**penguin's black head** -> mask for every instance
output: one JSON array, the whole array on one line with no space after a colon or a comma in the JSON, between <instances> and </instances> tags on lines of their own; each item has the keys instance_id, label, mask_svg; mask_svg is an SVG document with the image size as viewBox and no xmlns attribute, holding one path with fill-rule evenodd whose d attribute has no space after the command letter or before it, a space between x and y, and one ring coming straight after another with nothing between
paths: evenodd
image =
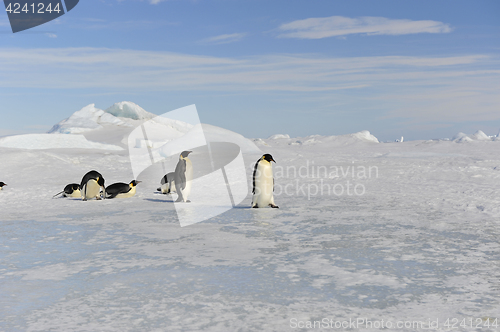
<instances>
[{"instance_id":1,"label":"penguin's black head","mask_svg":"<svg viewBox=\"0 0 500 332\"><path fill-rule=\"evenodd\" d=\"M79 190L79 185L77 184L71 184L72 189L75 191L75 190Z\"/></svg>"},{"instance_id":2,"label":"penguin's black head","mask_svg":"<svg viewBox=\"0 0 500 332\"><path fill-rule=\"evenodd\" d=\"M5 182L0 182L0 188L7 185L8 184L3 183Z\"/></svg>"},{"instance_id":3,"label":"penguin's black head","mask_svg":"<svg viewBox=\"0 0 500 332\"><path fill-rule=\"evenodd\" d=\"M134 187L138 185L137 184L141 183L143 181L138 181L134 180L129 183L130 187Z\"/></svg>"},{"instance_id":4,"label":"penguin's black head","mask_svg":"<svg viewBox=\"0 0 500 332\"><path fill-rule=\"evenodd\" d=\"M97 183L102 187L104 187L105 181L103 177L101 176L97 178Z\"/></svg>"},{"instance_id":5,"label":"penguin's black head","mask_svg":"<svg viewBox=\"0 0 500 332\"><path fill-rule=\"evenodd\" d=\"M183 151L180 155L180 157L185 158L193 151Z\"/></svg>"},{"instance_id":6,"label":"penguin's black head","mask_svg":"<svg viewBox=\"0 0 500 332\"><path fill-rule=\"evenodd\" d=\"M269 154L264 154L262 157L262 159L267 161L270 162L272 161L276 163L272 156Z\"/></svg>"}]
</instances>

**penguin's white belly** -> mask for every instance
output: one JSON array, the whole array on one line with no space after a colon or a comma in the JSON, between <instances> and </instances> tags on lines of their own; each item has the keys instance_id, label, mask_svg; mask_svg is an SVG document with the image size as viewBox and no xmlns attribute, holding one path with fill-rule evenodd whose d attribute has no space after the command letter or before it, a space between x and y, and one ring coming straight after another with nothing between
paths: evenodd
<instances>
[{"instance_id":1,"label":"penguin's white belly","mask_svg":"<svg viewBox=\"0 0 500 332\"><path fill-rule=\"evenodd\" d=\"M83 197L87 199L91 199L93 198L100 197L100 190L101 188L97 181L93 180L89 180L83 187L81 190L81 197Z\"/></svg>"},{"instance_id":2,"label":"penguin's white belly","mask_svg":"<svg viewBox=\"0 0 500 332\"><path fill-rule=\"evenodd\" d=\"M128 191L130 192L118 194L115 198L128 198L134 196L136 192L136 188L135 186L131 188L132 189Z\"/></svg>"},{"instance_id":3,"label":"penguin's white belly","mask_svg":"<svg viewBox=\"0 0 500 332\"><path fill-rule=\"evenodd\" d=\"M253 205L257 204L256 205L261 208L267 206L272 203L274 204L273 193L274 182L273 178L272 167L269 162L260 162L257 168L256 176L255 181L255 192L253 198Z\"/></svg>"},{"instance_id":4,"label":"penguin's white belly","mask_svg":"<svg viewBox=\"0 0 500 332\"><path fill-rule=\"evenodd\" d=\"M170 187L170 192L176 192L175 187L175 181L172 180L170 186L168 182L164 184L161 185L161 192L164 194L168 193Z\"/></svg>"},{"instance_id":5,"label":"penguin's white belly","mask_svg":"<svg viewBox=\"0 0 500 332\"><path fill-rule=\"evenodd\" d=\"M161 186L161 190L162 194L164 194L168 193L169 186L168 183L163 184Z\"/></svg>"},{"instance_id":6,"label":"penguin's white belly","mask_svg":"<svg viewBox=\"0 0 500 332\"><path fill-rule=\"evenodd\" d=\"M75 190L70 194L65 194L66 197L70 197L77 198L81 197L82 194L81 194L80 190Z\"/></svg>"}]
</instances>

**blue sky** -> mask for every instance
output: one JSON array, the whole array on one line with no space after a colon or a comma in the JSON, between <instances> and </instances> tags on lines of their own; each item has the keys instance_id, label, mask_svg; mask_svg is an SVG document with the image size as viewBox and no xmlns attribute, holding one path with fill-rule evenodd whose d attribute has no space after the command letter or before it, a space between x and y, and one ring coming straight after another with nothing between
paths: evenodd
<instances>
[{"instance_id":1,"label":"blue sky","mask_svg":"<svg viewBox=\"0 0 500 332\"><path fill-rule=\"evenodd\" d=\"M195 0L82 0L72 11L52 22L15 34L11 32L6 13L0 15L0 92L1 110L0 135L47 131L51 126L90 103L103 110L118 101L133 101L148 111L158 114L195 103L202 121L236 131L248 137L266 137L278 133L302 136L315 134L336 135L368 130L382 140L392 140L404 135L407 140L451 137L460 131L471 134L479 128L491 136L500 130L500 1L367 1L221 0L215 1Z\"/></svg>"}]
</instances>

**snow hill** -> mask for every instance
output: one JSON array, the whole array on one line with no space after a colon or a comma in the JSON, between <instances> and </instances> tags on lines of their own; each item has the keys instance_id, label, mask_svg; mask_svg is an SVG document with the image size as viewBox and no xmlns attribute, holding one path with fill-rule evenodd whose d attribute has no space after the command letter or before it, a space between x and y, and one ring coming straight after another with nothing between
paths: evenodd
<instances>
[{"instance_id":1,"label":"snow hill","mask_svg":"<svg viewBox=\"0 0 500 332\"><path fill-rule=\"evenodd\" d=\"M61 121L52 127L48 133L77 134L98 129L101 129L107 126L112 126L133 127L134 123L129 120L148 120L157 116L146 111L134 103L125 101L124 102L116 103L107 109L103 110L96 108L94 103L84 107L70 116L70 117Z\"/></svg>"},{"instance_id":2,"label":"snow hill","mask_svg":"<svg viewBox=\"0 0 500 332\"><path fill-rule=\"evenodd\" d=\"M186 135L194 128L193 124L171 119L148 112L133 102L124 101L115 104L104 110L97 108L94 104L90 104L77 111L67 118L54 125L46 134L35 134L10 136L0 139L0 147L30 149L82 148L98 150L118 150L140 148L146 146L159 150L163 145L168 145L160 151L166 152L175 149L175 145L190 145L190 135ZM250 140L237 133L215 126L203 124L203 133L208 141L215 142L232 142L238 144L244 153L261 153L260 149ZM141 125L147 133L147 139L141 135L141 139L130 140L130 134Z\"/></svg>"},{"instance_id":3,"label":"snow hill","mask_svg":"<svg viewBox=\"0 0 500 332\"><path fill-rule=\"evenodd\" d=\"M149 147L155 149L161 156L176 150L175 145L187 146L197 135L185 135L192 130L201 130L185 122L170 119L148 112L134 102L124 101L119 102L104 110L98 108L93 104L89 104L53 126L46 134L37 134L10 136L0 139L0 147L33 149L75 148L114 150ZM292 138L288 135L278 134L272 136L265 140L261 139L248 139L239 134L213 125L203 124L202 128L207 140L214 142L232 142L238 144L244 153L262 153L258 145L264 146L283 145L298 146L316 144L325 144L329 146L340 146L364 143L368 144L379 143L378 139L367 131L362 131L352 134L336 136L324 136L316 135ZM147 138L141 136L131 140L130 135L140 124L147 133Z\"/></svg>"},{"instance_id":4,"label":"snow hill","mask_svg":"<svg viewBox=\"0 0 500 332\"><path fill-rule=\"evenodd\" d=\"M490 136L486 135L483 131L479 130L472 134L474 135L469 136L462 132L460 132L451 139L455 142L460 143L462 143L476 141L494 141L499 140L498 134L497 136Z\"/></svg>"}]
</instances>

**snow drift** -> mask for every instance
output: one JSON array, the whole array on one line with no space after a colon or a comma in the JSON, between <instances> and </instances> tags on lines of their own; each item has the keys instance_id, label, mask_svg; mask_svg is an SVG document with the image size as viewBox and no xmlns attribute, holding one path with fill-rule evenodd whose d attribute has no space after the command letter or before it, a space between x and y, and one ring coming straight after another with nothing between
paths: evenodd
<instances>
[{"instance_id":1,"label":"snow drift","mask_svg":"<svg viewBox=\"0 0 500 332\"><path fill-rule=\"evenodd\" d=\"M27 134L21 135L8 136L0 139L0 147L25 149L29 149L33 150L38 149L52 149L61 148L82 149L105 150L123 150L123 148L113 145L89 141L82 135L62 135L40 134Z\"/></svg>"},{"instance_id":2,"label":"snow drift","mask_svg":"<svg viewBox=\"0 0 500 332\"><path fill-rule=\"evenodd\" d=\"M288 145L296 145L298 146L316 144L326 143L333 146L339 146L362 143L379 143L378 139L368 131L364 130L359 132L345 135L329 136L313 135L302 137L290 138L289 135L278 134L270 136L267 140L259 139L253 139L256 144L267 146L287 144Z\"/></svg>"},{"instance_id":3,"label":"snow drift","mask_svg":"<svg viewBox=\"0 0 500 332\"><path fill-rule=\"evenodd\" d=\"M483 131L479 130L472 134L474 135L469 136L462 132L460 132L456 135L454 136L452 140L457 143L461 143L477 141L494 141L498 140L498 136L490 136L486 135Z\"/></svg>"}]
</instances>

